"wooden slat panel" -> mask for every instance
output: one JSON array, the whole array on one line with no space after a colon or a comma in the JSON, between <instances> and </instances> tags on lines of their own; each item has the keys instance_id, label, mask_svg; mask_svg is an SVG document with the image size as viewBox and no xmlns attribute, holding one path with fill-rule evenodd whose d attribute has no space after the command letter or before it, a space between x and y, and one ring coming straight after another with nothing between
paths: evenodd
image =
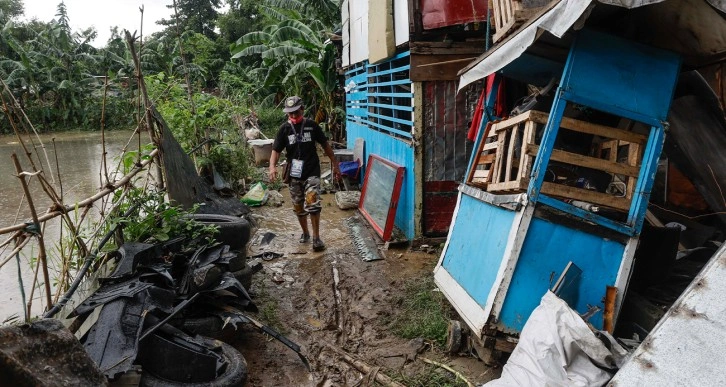
<instances>
[{"instance_id":1,"label":"wooden slat panel","mask_svg":"<svg viewBox=\"0 0 726 387\"><path fill-rule=\"evenodd\" d=\"M645 144L647 140L646 136L626 130L600 125L565 117L563 116L560 127L582 133L592 134L611 139L623 140L640 144Z\"/></svg>"},{"instance_id":2,"label":"wooden slat panel","mask_svg":"<svg viewBox=\"0 0 726 387\"><path fill-rule=\"evenodd\" d=\"M573 165L595 169L609 173L621 174L633 177L637 177L639 173L639 167L635 166L630 166L625 164L612 162L608 160L600 159L555 149L552 151L551 160ZM539 146L531 144L527 145L527 153L536 154Z\"/></svg>"},{"instance_id":3,"label":"wooden slat panel","mask_svg":"<svg viewBox=\"0 0 726 387\"><path fill-rule=\"evenodd\" d=\"M525 178L523 179L515 180L506 182L494 183L490 183L487 188L492 192L499 191L499 192L504 191L515 191L520 192L526 189L529 183L529 178Z\"/></svg>"},{"instance_id":4,"label":"wooden slat panel","mask_svg":"<svg viewBox=\"0 0 726 387\"><path fill-rule=\"evenodd\" d=\"M630 206L630 200L622 197L617 197L604 193L548 182L544 182L541 189L541 193L551 196L569 199L574 199L596 204L624 211L628 211Z\"/></svg>"}]
</instances>

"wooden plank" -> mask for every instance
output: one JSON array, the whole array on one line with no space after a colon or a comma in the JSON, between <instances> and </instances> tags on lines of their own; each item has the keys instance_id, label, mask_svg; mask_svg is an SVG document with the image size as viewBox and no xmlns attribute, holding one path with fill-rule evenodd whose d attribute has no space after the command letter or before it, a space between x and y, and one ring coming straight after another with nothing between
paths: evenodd
<instances>
[{"instance_id":1,"label":"wooden plank","mask_svg":"<svg viewBox=\"0 0 726 387\"><path fill-rule=\"evenodd\" d=\"M480 156L477 160L477 165L481 165L490 164L494 161L495 157L495 153L490 153L492 154L480 155Z\"/></svg>"},{"instance_id":2,"label":"wooden plank","mask_svg":"<svg viewBox=\"0 0 726 387\"><path fill-rule=\"evenodd\" d=\"M483 138L479 143L478 148L476 155L477 159L474 164L470 169L469 174L466 181L471 184L477 173L477 169L476 165L479 165L478 160L482 155L482 151L485 146L486 139L490 137L492 133L491 129L493 122L488 122L484 129L484 133L482 134ZM488 180L491 178L491 174L488 171L486 179Z\"/></svg>"},{"instance_id":3,"label":"wooden plank","mask_svg":"<svg viewBox=\"0 0 726 387\"><path fill-rule=\"evenodd\" d=\"M484 51L485 45L483 41L450 42L433 42L413 41L409 43L410 55L457 55L476 56L481 55Z\"/></svg>"},{"instance_id":4,"label":"wooden plank","mask_svg":"<svg viewBox=\"0 0 726 387\"><path fill-rule=\"evenodd\" d=\"M628 150L628 165L640 165L642 160L642 154L640 145L635 143L630 143ZM631 199L634 195L637 179L629 178L626 184L626 198Z\"/></svg>"},{"instance_id":5,"label":"wooden plank","mask_svg":"<svg viewBox=\"0 0 726 387\"><path fill-rule=\"evenodd\" d=\"M483 151L492 150L496 150L497 148L498 143L499 142L495 141L484 145L483 149L482 149Z\"/></svg>"},{"instance_id":6,"label":"wooden plank","mask_svg":"<svg viewBox=\"0 0 726 387\"><path fill-rule=\"evenodd\" d=\"M503 171L501 170L504 168L504 164L502 160L504 156L503 153L506 140L506 133L501 130L498 134L498 150L499 150L496 154L496 156L493 169L494 169L494 174L491 181L495 183L499 183L503 181L501 175Z\"/></svg>"},{"instance_id":7,"label":"wooden plank","mask_svg":"<svg viewBox=\"0 0 726 387\"><path fill-rule=\"evenodd\" d=\"M546 195L562 198L579 200L624 211L628 211L630 206L630 200L622 197L615 197L611 195L599 192L548 182L544 182L540 192Z\"/></svg>"},{"instance_id":8,"label":"wooden plank","mask_svg":"<svg viewBox=\"0 0 726 387\"><path fill-rule=\"evenodd\" d=\"M490 183L487 188L489 192L496 193L494 192L514 191L523 192L527 187L529 183L529 178L522 179L505 182L495 183Z\"/></svg>"},{"instance_id":9,"label":"wooden plank","mask_svg":"<svg viewBox=\"0 0 726 387\"><path fill-rule=\"evenodd\" d=\"M643 135L621 129L595 124L566 117L563 117L560 127L570 130L582 133L592 134L611 139L623 140L640 144L645 144L647 141L647 137Z\"/></svg>"},{"instance_id":10,"label":"wooden plank","mask_svg":"<svg viewBox=\"0 0 726 387\"><path fill-rule=\"evenodd\" d=\"M620 174L633 177L637 177L639 173L639 167L626 165L621 163L614 163L608 160L601 159L582 155L555 149L552 151L551 160L573 165L595 169L609 173ZM536 154L539 146L531 144L528 145L527 153Z\"/></svg>"},{"instance_id":11,"label":"wooden plank","mask_svg":"<svg viewBox=\"0 0 726 387\"><path fill-rule=\"evenodd\" d=\"M511 128L511 133L507 136L509 136L509 140L507 156L507 160L505 172L504 181L510 181L512 174L512 166L514 159L514 150L518 135L519 129L518 131L519 125L516 125Z\"/></svg>"},{"instance_id":12,"label":"wooden plank","mask_svg":"<svg viewBox=\"0 0 726 387\"><path fill-rule=\"evenodd\" d=\"M492 131L496 132L502 130L503 130L520 122L528 120L534 121L542 124L546 123L548 119L548 115L549 114L533 110L531 110L518 115L498 122L493 124Z\"/></svg>"},{"instance_id":13,"label":"wooden plank","mask_svg":"<svg viewBox=\"0 0 726 387\"><path fill-rule=\"evenodd\" d=\"M410 68L409 75L412 82L451 80L458 80L457 72L475 58L471 54L457 55L428 55L410 54Z\"/></svg>"},{"instance_id":14,"label":"wooden plank","mask_svg":"<svg viewBox=\"0 0 726 387\"><path fill-rule=\"evenodd\" d=\"M525 123L525 131L523 137L523 143L521 159L519 170L519 175L520 179L530 178L531 170L533 163L533 159L527 151L527 144L534 144L535 139L536 125L535 121L530 121Z\"/></svg>"}]
</instances>

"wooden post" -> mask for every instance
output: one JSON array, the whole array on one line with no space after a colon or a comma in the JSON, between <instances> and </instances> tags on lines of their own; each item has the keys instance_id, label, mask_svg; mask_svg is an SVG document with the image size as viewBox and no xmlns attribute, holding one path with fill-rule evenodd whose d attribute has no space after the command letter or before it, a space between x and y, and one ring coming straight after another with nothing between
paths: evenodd
<instances>
[{"instance_id":1,"label":"wooden post","mask_svg":"<svg viewBox=\"0 0 726 387\"><path fill-rule=\"evenodd\" d=\"M607 286L606 289L605 302L605 306L603 314L603 329L608 332L612 334L614 329L614 319L615 303L617 296L618 288L613 286Z\"/></svg>"},{"instance_id":2,"label":"wooden post","mask_svg":"<svg viewBox=\"0 0 726 387\"><path fill-rule=\"evenodd\" d=\"M46 296L46 307L50 307L52 304L49 276L47 265L45 245L42 231L39 228L38 232L39 246L39 264L42 266ZM40 228L40 225L31 195L21 167L16 154L14 152L11 156L17 172L17 177L19 178L28 202L34 224Z\"/></svg>"}]
</instances>

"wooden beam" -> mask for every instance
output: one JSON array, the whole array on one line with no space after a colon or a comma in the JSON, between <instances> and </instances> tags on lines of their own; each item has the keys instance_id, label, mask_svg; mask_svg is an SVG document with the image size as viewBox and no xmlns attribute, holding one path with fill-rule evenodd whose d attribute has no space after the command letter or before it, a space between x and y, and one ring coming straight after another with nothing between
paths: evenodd
<instances>
[{"instance_id":1,"label":"wooden beam","mask_svg":"<svg viewBox=\"0 0 726 387\"><path fill-rule=\"evenodd\" d=\"M460 55L477 56L483 53L485 48L485 41L471 41L467 42L409 42L409 50L411 54L426 55Z\"/></svg>"},{"instance_id":2,"label":"wooden beam","mask_svg":"<svg viewBox=\"0 0 726 387\"><path fill-rule=\"evenodd\" d=\"M624 211L628 211L630 207L630 200L620 197L615 197L611 195L599 192L548 182L544 182L541 189L541 193L555 197L579 200Z\"/></svg>"},{"instance_id":3,"label":"wooden beam","mask_svg":"<svg viewBox=\"0 0 726 387\"><path fill-rule=\"evenodd\" d=\"M409 75L412 82L437 81L451 81L458 80L457 72L464 66L466 66L472 58L470 55L417 55L411 54L410 57L411 62Z\"/></svg>"}]
</instances>

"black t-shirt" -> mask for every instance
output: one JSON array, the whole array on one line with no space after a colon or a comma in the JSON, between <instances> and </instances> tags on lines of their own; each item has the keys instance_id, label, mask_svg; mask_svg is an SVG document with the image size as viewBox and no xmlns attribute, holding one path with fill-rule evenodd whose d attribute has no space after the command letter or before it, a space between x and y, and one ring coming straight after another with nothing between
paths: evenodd
<instances>
[{"instance_id":1,"label":"black t-shirt","mask_svg":"<svg viewBox=\"0 0 726 387\"><path fill-rule=\"evenodd\" d=\"M279 129L273 144L273 149L280 154L284 148L289 163L293 159L298 159L303 160L303 171L300 179L306 179L312 176L320 176L320 162L317 153L316 146L316 142L324 146L327 142L327 138L320 127L315 121L308 119L304 119L300 124L292 125L289 121L282 124Z\"/></svg>"}]
</instances>

